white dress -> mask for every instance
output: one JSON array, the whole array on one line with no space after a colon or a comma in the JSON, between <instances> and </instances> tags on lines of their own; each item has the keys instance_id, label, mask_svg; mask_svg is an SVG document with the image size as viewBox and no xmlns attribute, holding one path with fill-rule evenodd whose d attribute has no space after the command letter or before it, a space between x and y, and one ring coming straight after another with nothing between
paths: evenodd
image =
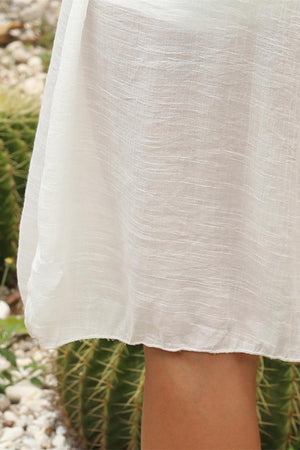
<instances>
[{"instance_id":1,"label":"white dress","mask_svg":"<svg viewBox=\"0 0 300 450\"><path fill-rule=\"evenodd\" d=\"M75 340L93 338L117 339L128 344L142 344L170 351L243 352L300 363L300 0L62 0L50 65L47 76L29 171L20 227L17 273L27 330L45 348L54 348Z\"/></svg>"}]
</instances>

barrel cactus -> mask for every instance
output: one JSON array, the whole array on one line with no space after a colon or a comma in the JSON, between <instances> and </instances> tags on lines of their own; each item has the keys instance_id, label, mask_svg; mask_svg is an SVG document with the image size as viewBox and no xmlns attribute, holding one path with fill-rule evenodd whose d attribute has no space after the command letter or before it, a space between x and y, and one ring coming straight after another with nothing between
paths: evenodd
<instances>
[{"instance_id":1,"label":"barrel cactus","mask_svg":"<svg viewBox=\"0 0 300 450\"><path fill-rule=\"evenodd\" d=\"M15 284L16 280L16 260L19 231L19 223L23 203L27 177L37 124L40 107L40 100L35 97L24 96L16 89L12 89L7 91L0 91L0 202L1 206L0 213L0 278L2 278L5 258L12 257L14 262L9 273L7 284Z\"/></svg>"},{"instance_id":2,"label":"barrel cactus","mask_svg":"<svg viewBox=\"0 0 300 450\"><path fill-rule=\"evenodd\" d=\"M261 356L257 387L258 415L260 425L262 441L262 450L300 450L300 367L300 363L290 362L285 362L280 360L267 358Z\"/></svg>"},{"instance_id":3,"label":"barrel cactus","mask_svg":"<svg viewBox=\"0 0 300 450\"><path fill-rule=\"evenodd\" d=\"M76 341L58 348L55 370L58 383L57 389L60 397L63 416L68 428L81 446L88 449L123 449L134 450L140 448L140 435L144 378L145 374L143 345L128 345L117 340L93 339L80 341Z\"/></svg>"},{"instance_id":4,"label":"barrel cactus","mask_svg":"<svg viewBox=\"0 0 300 450\"><path fill-rule=\"evenodd\" d=\"M145 373L143 344L129 345L117 340L96 339L71 342L59 347L55 364L55 370L58 382L57 389L59 394L61 410L66 424L78 441L78 445L85 449L122 450L140 450L141 423L143 392ZM257 409L262 445L262 450L295 450L300 448L300 395L299 390L300 384L299 373L300 363L285 362L260 356L257 378Z\"/></svg>"}]
</instances>

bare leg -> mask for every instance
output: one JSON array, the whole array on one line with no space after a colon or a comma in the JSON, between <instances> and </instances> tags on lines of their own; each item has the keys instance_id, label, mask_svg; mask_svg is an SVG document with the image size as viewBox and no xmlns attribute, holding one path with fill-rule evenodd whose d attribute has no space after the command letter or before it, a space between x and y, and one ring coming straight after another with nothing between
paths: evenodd
<instances>
[{"instance_id":1,"label":"bare leg","mask_svg":"<svg viewBox=\"0 0 300 450\"><path fill-rule=\"evenodd\" d=\"M260 356L241 353L212 353L187 351L171 352L144 345L145 365L146 371L143 402L141 438L141 450L261 450L261 446L256 409L256 375Z\"/></svg>"}]
</instances>

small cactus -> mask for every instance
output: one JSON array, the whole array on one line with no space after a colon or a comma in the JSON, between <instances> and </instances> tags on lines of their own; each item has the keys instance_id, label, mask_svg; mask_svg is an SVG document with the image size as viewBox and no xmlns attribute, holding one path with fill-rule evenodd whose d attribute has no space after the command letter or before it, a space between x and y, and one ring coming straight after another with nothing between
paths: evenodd
<instances>
[{"instance_id":1,"label":"small cactus","mask_svg":"<svg viewBox=\"0 0 300 450\"><path fill-rule=\"evenodd\" d=\"M90 340L77 341L59 347L56 368L56 374L58 381L58 391L61 398L63 413L66 424L81 446L88 449L119 449L138 450L140 446L140 435L144 378L145 374L143 345L132 346L116 340L110 341L103 339L88 339Z\"/></svg>"}]
</instances>

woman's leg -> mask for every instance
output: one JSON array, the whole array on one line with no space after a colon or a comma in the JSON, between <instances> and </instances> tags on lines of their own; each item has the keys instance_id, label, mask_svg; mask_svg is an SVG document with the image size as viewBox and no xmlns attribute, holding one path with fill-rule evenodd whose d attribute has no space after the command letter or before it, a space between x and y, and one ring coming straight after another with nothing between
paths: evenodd
<instances>
[{"instance_id":1,"label":"woman's leg","mask_svg":"<svg viewBox=\"0 0 300 450\"><path fill-rule=\"evenodd\" d=\"M171 352L144 345L145 365L146 372L144 388L141 436L141 450L260 450L261 446L256 409L256 375L260 356L241 353L221 353L217 354L187 351Z\"/></svg>"}]
</instances>

